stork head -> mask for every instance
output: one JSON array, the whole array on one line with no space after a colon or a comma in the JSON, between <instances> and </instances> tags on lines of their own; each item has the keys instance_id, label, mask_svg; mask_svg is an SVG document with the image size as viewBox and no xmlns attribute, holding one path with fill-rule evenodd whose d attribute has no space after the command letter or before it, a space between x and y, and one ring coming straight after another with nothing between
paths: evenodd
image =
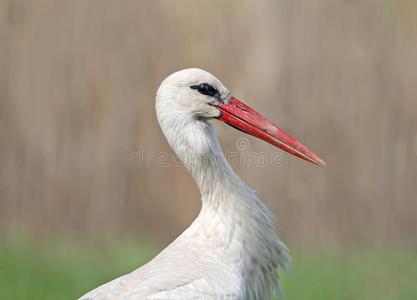
<instances>
[{"instance_id":1,"label":"stork head","mask_svg":"<svg viewBox=\"0 0 417 300\"><path fill-rule=\"evenodd\" d=\"M206 119L220 117L220 111L210 104L215 103L220 103L227 102L230 97L230 93L222 84L218 79L209 73L203 70L195 68L191 68L178 71L168 76L161 84L157 93L157 107L158 111L166 111L168 114L174 111L182 117L186 117Z\"/></svg>"},{"instance_id":2,"label":"stork head","mask_svg":"<svg viewBox=\"0 0 417 300\"><path fill-rule=\"evenodd\" d=\"M203 70L195 68L191 68L176 72L168 76L161 84L157 92L156 105L158 119L161 125L167 120L174 118L178 121L176 126L187 126L186 122L198 120L204 122L214 118L222 121L235 128L265 141L287 152L318 165L325 165L324 161L290 135L263 116L230 94L229 90L215 77L209 73Z\"/></svg>"}]
</instances>

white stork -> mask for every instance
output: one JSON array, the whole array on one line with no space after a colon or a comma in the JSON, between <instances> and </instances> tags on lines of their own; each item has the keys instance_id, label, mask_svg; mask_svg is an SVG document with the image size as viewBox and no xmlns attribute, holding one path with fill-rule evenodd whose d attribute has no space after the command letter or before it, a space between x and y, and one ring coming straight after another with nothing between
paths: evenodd
<instances>
[{"instance_id":1,"label":"white stork","mask_svg":"<svg viewBox=\"0 0 417 300\"><path fill-rule=\"evenodd\" d=\"M180 236L150 262L128 274L118 278L97 288L80 298L82 300L94 300L191 299L271 299L272 295L281 291L277 270L280 267L286 270L291 262L287 247L280 239L274 225L273 215L255 193L232 169L226 160L219 144L215 131L210 123L211 119L218 119L242 131L257 137L290 153L318 165L325 165L324 161L270 121L231 95L228 89L216 78L204 70L193 68L174 72L162 82L156 94L156 112L160 126L168 142L196 182L201 193L202 208L197 218Z\"/></svg>"}]
</instances>

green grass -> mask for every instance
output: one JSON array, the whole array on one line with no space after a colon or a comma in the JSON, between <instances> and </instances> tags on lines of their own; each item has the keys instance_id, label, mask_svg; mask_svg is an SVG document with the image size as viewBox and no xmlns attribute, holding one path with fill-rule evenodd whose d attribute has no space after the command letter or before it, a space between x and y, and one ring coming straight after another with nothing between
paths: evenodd
<instances>
[{"instance_id":1,"label":"green grass","mask_svg":"<svg viewBox=\"0 0 417 300\"><path fill-rule=\"evenodd\" d=\"M19 240L3 239L0 243L0 299L20 300L75 299L85 292L111 279L126 273L150 259L157 251L157 247L150 247L148 243L134 243L123 241L94 245L77 242L62 242L37 245ZM307 254L293 254L293 262L290 272L280 272L284 290L287 300L314 299L351 300L408 300L417 299L417 251L400 249L389 251L381 247L375 247L370 249L347 252L343 250L314 251Z\"/></svg>"},{"instance_id":2,"label":"green grass","mask_svg":"<svg viewBox=\"0 0 417 300\"><path fill-rule=\"evenodd\" d=\"M157 249L149 246L149 243L137 244L126 241L122 241L97 245L72 242L64 242L35 245L23 240L5 240L0 243L0 299L9 300L47 300L76 299L89 290L117 276L123 275L138 266L143 264L155 254Z\"/></svg>"},{"instance_id":3,"label":"green grass","mask_svg":"<svg viewBox=\"0 0 417 300\"><path fill-rule=\"evenodd\" d=\"M375 248L358 250L353 253L340 250L317 252L301 255L295 255L290 272L281 273L285 294L288 300L293 299L323 299L346 300L417 300L417 251L400 249L389 251L383 248Z\"/></svg>"}]
</instances>

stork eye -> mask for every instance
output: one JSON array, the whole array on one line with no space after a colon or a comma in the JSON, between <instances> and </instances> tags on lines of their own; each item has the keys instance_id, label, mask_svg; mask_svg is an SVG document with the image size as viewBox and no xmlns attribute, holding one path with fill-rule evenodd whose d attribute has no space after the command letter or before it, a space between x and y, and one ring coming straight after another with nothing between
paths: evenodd
<instances>
[{"instance_id":1,"label":"stork eye","mask_svg":"<svg viewBox=\"0 0 417 300\"><path fill-rule=\"evenodd\" d=\"M198 85L194 85L190 86L191 89L195 89L196 90L201 94L217 98L220 97L220 93L212 86L210 84L204 83L202 83Z\"/></svg>"}]
</instances>

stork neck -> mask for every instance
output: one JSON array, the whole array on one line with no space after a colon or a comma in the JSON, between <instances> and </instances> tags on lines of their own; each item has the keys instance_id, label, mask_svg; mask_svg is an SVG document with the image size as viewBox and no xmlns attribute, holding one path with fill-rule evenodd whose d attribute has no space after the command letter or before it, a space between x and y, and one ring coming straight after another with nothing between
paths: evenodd
<instances>
[{"instance_id":1,"label":"stork neck","mask_svg":"<svg viewBox=\"0 0 417 300\"><path fill-rule=\"evenodd\" d=\"M199 188L202 198L202 212L215 213L230 219L231 215L243 218L256 218L260 215L270 215L269 211L260 201L256 196L253 190L249 188L246 184L233 170L225 158L214 129L211 124L206 121L185 116L170 118L172 116L168 114L159 119L161 127L171 147L195 180ZM220 213L217 209L222 208Z\"/></svg>"},{"instance_id":2,"label":"stork neck","mask_svg":"<svg viewBox=\"0 0 417 300\"><path fill-rule=\"evenodd\" d=\"M192 129L185 127L179 135L182 139L176 139L176 143L170 143L173 147L177 155L195 180L202 196L203 205L221 201L231 194L245 194L250 190L247 186L232 169L225 158L214 129L211 124L201 121L196 121L193 125Z\"/></svg>"},{"instance_id":3,"label":"stork neck","mask_svg":"<svg viewBox=\"0 0 417 300\"><path fill-rule=\"evenodd\" d=\"M169 143L197 183L202 196L202 208L198 217L193 223L183 234L180 238L202 239L206 242L214 236L217 244L221 249L221 259L225 259L227 263L233 261L240 262L235 265L247 282L247 299L254 299L261 295L262 299L270 298L270 289L280 289L276 270L277 266L288 267L290 259L286 248L279 238L275 230L273 216L252 190L239 178L226 161L213 128L209 123L196 120L187 122L185 126L174 126L164 127L163 122L161 125Z\"/></svg>"}]
</instances>

